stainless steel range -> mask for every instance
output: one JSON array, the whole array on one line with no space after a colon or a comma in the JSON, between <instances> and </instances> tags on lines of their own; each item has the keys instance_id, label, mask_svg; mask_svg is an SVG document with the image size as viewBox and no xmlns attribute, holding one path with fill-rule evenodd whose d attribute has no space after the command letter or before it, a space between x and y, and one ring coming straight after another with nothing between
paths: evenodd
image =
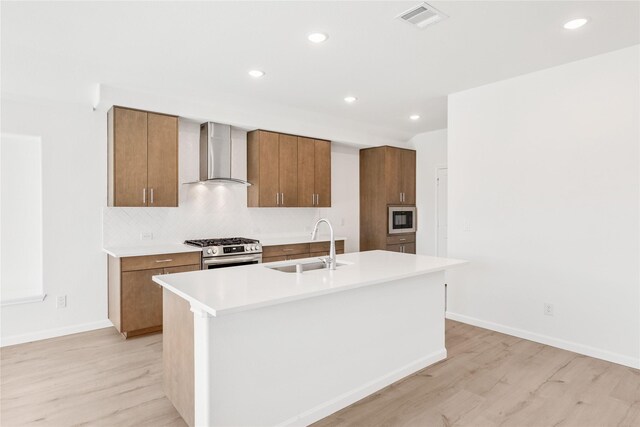
<instances>
[{"instance_id":1,"label":"stainless steel range","mask_svg":"<svg viewBox=\"0 0 640 427\"><path fill-rule=\"evenodd\" d=\"M235 238L224 238L191 240L187 240L183 243L202 248L202 261L201 268L204 270L260 263L262 260L262 246L258 240L237 237Z\"/></svg>"}]
</instances>

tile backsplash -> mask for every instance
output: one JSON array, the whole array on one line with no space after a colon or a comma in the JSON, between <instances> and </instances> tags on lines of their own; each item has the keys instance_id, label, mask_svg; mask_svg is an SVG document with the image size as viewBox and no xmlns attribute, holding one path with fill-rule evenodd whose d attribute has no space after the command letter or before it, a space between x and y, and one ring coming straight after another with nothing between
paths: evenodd
<instances>
[{"instance_id":1,"label":"tile backsplash","mask_svg":"<svg viewBox=\"0 0 640 427\"><path fill-rule=\"evenodd\" d=\"M179 242L189 239L242 236L247 237L297 236L311 232L311 228L320 215L320 210L316 208L247 208L246 197L246 187L238 185L200 184L184 184L180 190L180 208L103 208L103 243L104 247L129 246L165 242ZM141 233L153 233L153 240L142 240Z\"/></svg>"}]
</instances>

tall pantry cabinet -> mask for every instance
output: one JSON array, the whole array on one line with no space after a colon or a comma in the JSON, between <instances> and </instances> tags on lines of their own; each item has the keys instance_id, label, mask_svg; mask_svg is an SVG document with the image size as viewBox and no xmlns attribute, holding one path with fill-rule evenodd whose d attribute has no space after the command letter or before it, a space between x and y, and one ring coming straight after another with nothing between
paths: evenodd
<instances>
[{"instance_id":1,"label":"tall pantry cabinet","mask_svg":"<svg viewBox=\"0 0 640 427\"><path fill-rule=\"evenodd\" d=\"M378 249L409 253L415 253L415 233L388 234L388 206L415 206L416 198L416 151L412 150L386 146L360 150L360 250L365 251Z\"/></svg>"}]
</instances>

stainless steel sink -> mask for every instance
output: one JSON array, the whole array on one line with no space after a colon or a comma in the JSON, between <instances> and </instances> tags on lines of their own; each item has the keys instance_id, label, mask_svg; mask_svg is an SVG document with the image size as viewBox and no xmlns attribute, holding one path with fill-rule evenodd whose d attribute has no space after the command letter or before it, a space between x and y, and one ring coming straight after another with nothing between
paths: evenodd
<instances>
[{"instance_id":1,"label":"stainless steel sink","mask_svg":"<svg viewBox=\"0 0 640 427\"><path fill-rule=\"evenodd\" d=\"M273 266L265 266L268 268L279 271L289 273L297 273L299 268L301 273L307 271L316 270L327 269L327 265L321 261L319 262L314 262L300 263L300 262L283 265L282 264ZM337 262L336 267L346 265L345 263Z\"/></svg>"}]
</instances>

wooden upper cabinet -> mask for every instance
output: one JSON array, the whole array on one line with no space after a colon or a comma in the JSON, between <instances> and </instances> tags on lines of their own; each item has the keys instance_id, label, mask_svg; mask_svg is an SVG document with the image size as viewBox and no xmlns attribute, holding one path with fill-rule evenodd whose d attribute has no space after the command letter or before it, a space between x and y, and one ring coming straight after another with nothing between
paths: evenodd
<instances>
[{"instance_id":1,"label":"wooden upper cabinet","mask_svg":"<svg viewBox=\"0 0 640 427\"><path fill-rule=\"evenodd\" d=\"M386 186L386 196L388 204L402 204L401 166L401 155L400 150L393 147L385 147L385 158L384 171Z\"/></svg>"},{"instance_id":2,"label":"wooden upper cabinet","mask_svg":"<svg viewBox=\"0 0 640 427\"><path fill-rule=\"evenodd\" d=\"M108 205L119 207L143 207L147 206L174 207L178 205L178 117L115 106L108 113Z\"/></svg>"},{"instance_id":3,"label":"wooden upper cabinet","mask_svg":"<svg viewBox=\"0 0 640 427\"><path fill-rule=\"evenodd\" d=\"M147 152L148 162L147 166L148 188L148 206L161 207L173 207L178 206L178 118L176 117L152 113L148 113L148 127Z\"/></svg>"},{"instance_id":4,"label":"wooden upper cabinet","mask_svg":"<svg viewBox=\"0 0 640 427\"><path fill-rule=\"evenodd\" d=\"M259 157L260 163L259 176L260 206L273 207L278 206L279 202L279 138L278 134L269 132L261 132L259 135Z\"/></svg>"},{"instance_id":5,"label":"wooden upper cabinet","mask_svg":"<svg viewBox=\"0 0 640 427\"><path fill-rule=\"evenodd\" d=\"M279 202L281 207L298 207L298 201L298 137L290 135L279 134L279 183L280 195Z\"/></svg>"},{"instance_id":6,"label":"wooden upper cabinet","mask_svg":"<svg viewBox=\"0 0 640 427\"><path fill-rule=\"evenodd\" d=\"M299 207L330 206L331 200L331 142L327 141L257 130L249 133L247 137L247 178L252 185L248 188L247 207Z\"/></svg>"},{"instance_id":7,"label":"wooden upper cabinet","mask_svg":"<svg viewBox=\"0 0 640 427\"><path fill-rule=\"evenodd\" d=\"M118 108L113 108L109 113L109 158L110 162L109 169L109 206L126 206L137 207L146 206L147 168L147 114L141 111Z\"/></svg>"},{"instance_id":8,"label":"wooden upper cabinet","mask_svg":"<svg viewBox=\"0 0 640 427\"><path fill-rule=\"evenodd\" d=\"M331 145L330 141L298 137L298 206L303 207L331 207Z\"/></svg>"},{"instance_id":9,"label":"wooden upper cabinet","mask_svg":"<svg viewBox=\"0 0 640 427\"><path fill-rule=\"evenodd\" d=\"M303 207L311 207L315 206L315 140L310 138L298 137L298 177L298 206Z\"/></svg>"},{"instance_id":10,"label":"wooden upper cabinet","mask_svg":"<svg viewBox=\"0 0 640 427\"><path fill-rule=\"evenodd\" d=\"M315 169L314 173L315 183L316 202L315 206L320 207L331 207L331 142L323 140L315 140Z\"/></svg>"},{"instance_id":11,"label":"wooden upper cabinet","mask_svg":"<svg viewBox=\"0 0 640 427\"><path fill-rule=\"evenodd\" d=\"M415 205L416 178L416 158L415 151L386 146L385 148L385 172L387 204L408 205Z\"/></svg>"},{"instance_id":12,"label":"wooden upper cabinet","mask_svg":"<svg viewBox=\"0 0 640 427\"><path fill-rule=\"evenodd\" d=\"M412 150L401 150L401 176L400 180L401 184L401 188L403 195L402 204L415 205L416 201L416 152Z\"/></svg>"}]
</instances>

